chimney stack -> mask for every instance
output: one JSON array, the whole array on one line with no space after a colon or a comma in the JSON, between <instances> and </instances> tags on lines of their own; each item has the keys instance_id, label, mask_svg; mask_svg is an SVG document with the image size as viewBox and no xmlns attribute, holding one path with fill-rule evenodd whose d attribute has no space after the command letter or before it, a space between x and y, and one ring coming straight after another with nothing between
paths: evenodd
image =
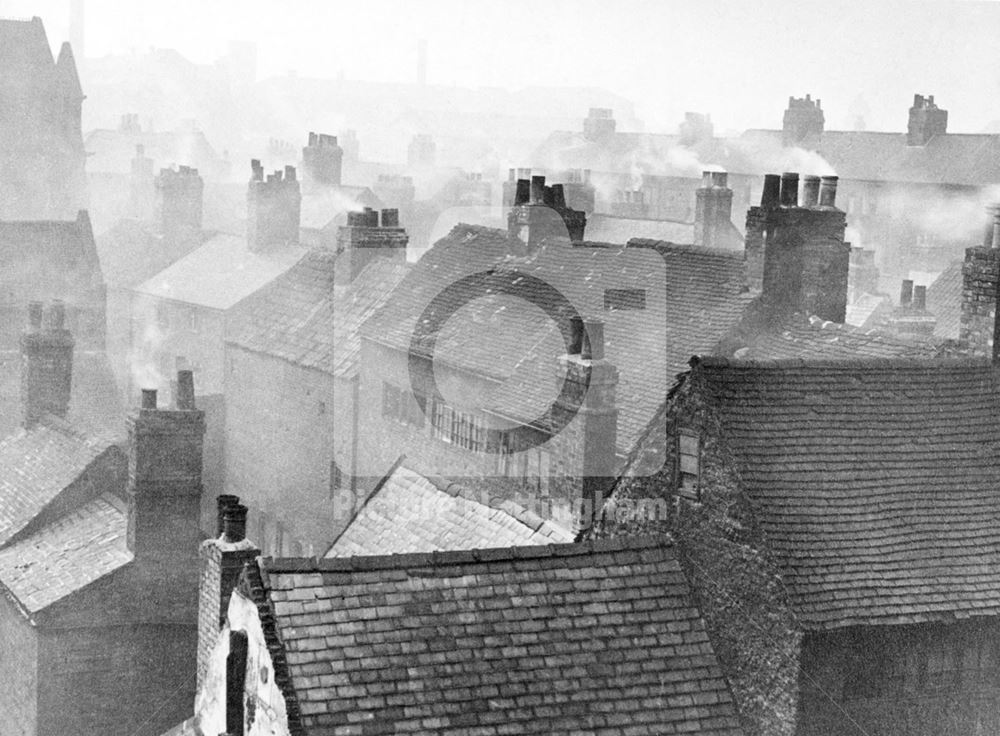
<instances>
[{"instance_id":1,"label":"chimney stack","mask_svg":"<svg viewBox=\"0 0 1000 736\"><path fill-rule=\"evenodd\" d=\"M251 160L252 174L248 187L248 247L253 252L260 252L279 247L298 244L301 218L301 193L294 166L285 166L284 171L278 170L265 178L261 164L258 160Z\"/></svg>"},{"instance_id":2,"label":"chimney stack","mask_svg":"<svg viewBox=\"0 0 1000 736\"><path fill-rule=\"evenodd\" d=\"M733 229L731 221L733 192L728 186L728 178L726 173L705 171L703 175L702 184L696 191L696 200L694 234L694 244L709 248L724 248Z\"/></svg>"},{"instance_id":3,"label":"chimney stack","mask_svg":"<svg viewBox=\"0 0 1000 736\"><path fill-rule=\"evenodd\" d=\"M409 238L404 228L400 226L398 209L383 209L381 213L366 207L362 212L349 212L347 225L338 229L337 245L338 255L335 267L335 280L342 284L352 282L367 265L377 258L387 258L402 262L406 260L406 250Z\"/></svg>"},{"instance_id":4,"label":"chimney stack","mask_svg":"<svg viewBox=\"0 0 1000 736\"><path fill-rule=\"evenodd\" d=\"M902 281L900 297L900 307L911 307L913 299L913 294L914 284L913 280L907 279Z\"/></svg>"},{"instance_id":5,"label":"chimney stack","mask_svg":"<svg viewBox=\"0 0 1000 736\"><path fill-rule=\"evenodd\" d=\"M933 95L926 97L915 93L913 104L909 111L907 146L925 146L934 136L946 134L948 113L935 104Z\"/></svg>"},{"instance_id":6,"label":"chimney stack","mask_svg":"<svg viewBox=\"0 0 1000 736\"><path fill-rule=\"evenodd\" d=\"M920 311L926 310L926 299L927 287L924 285L917 285L913 287L912 309Z\"/></svg>"},{"instance_id":7,"label":"chimney stack","mask_svg":"<svg viewBox=\"0 0 1000 736\"><path fill-rule=\"evenodd\" d=\"M74 341L72 334L65 326L65 305L60 301L54 301L44 314L42 302L31 302L28 307L28 323L20 338L21 368L21 388L23 424L27 429L33 426L47 413L62 417L67 416L71 396Z\"/></svg>"},{"instance_id":8,"label":"chimney stack","mask_svg":"<svg viewBox=\"0 0 1000 736\"><path fill-rule=\"evenodd\" d=\"M344 150L338 145L337 137L332 135L310 132L307 146L302 149L302 154L304 178L304 185L307 191L320 191L325 188L341 187Z\"/></svg>"},{"instance_id":9,"label":"chimney stack","mask_svg":"<svg viewBox=\"0 0 1000 736\"><path fill-rule=\"evenodd\" d=\"M992 243L988 246L979 246L966 249L963 273L962 307L959 338L971 354L990 357L995 363L1000 361L1000 322L997 318L1000 277L1000 248L993 248Z\"/></svg>"},{"instance_id":10,"label":"chimney stack","mask_svg":"<svg viewBox=\"0 0 1000 736\"><path fill-rule=\"evenodd\" d=\"M787 146L793 146L798 145L811 138L815 139L821 136L824 130L825 119L820 100L812 100L809 93L803 98L789 97L789 102L783 117L783 143Z\"/></svg>"},{"instance_id":11,"label":"chimney stack","mask_svg":"<svg viewBox=\"0 0 1000 736\"><path fill-rule=\"evenodd\" d=\"M587 117L583 122L583 132L586 140L599 143L606 143L614 136L616 129L616 123L611 109L603 108L590 108Z\"/></svg>"},{"instance_id":12,"label":"chimney stack","mask_svg":"<svg viewBox=\"0 0 1000 736\"><path fill-rule=\"evenodd\" d=\"M558 441L578 443L578 449L566 456L581 458L578 481L580 486L569 489L570 518L561 520L576 531L588 528L614 482L617 468L617 422L616 389L619 379L619 370L605 358L605 343L604 324L601 320L572 318L570 328L570 353L559 357L560 371L564 383L553 408L553 416L557 424L566 427L558 434Z\"/></svg>"},{"instance_id":13,"label":"chimney stack","mask_svg":"<svg viewBox=\"0 0 1000 736\"><path fill-rule=\"evenodd\" d=\"M565 205L565 190L560 191L559 185L546 186L546 176L534 175L528 180L518 179L513 206L508 214L508 236L511 242L520 244L515 247L518 252L533 251L544 239L566 237L575 242L583 239L586 222L586 215Z\"/></svg>"},{"instance_id":14,"label":"chimney stack","mask_svg":"<svg viewBox=\"0 0 1000 736\"><path fill-rule=\"evenodd\" d=\"M835 207L837 177L825 176L820 178L817 205L814 200L816 177L807 177L801 207L798 203L798 173L787 172L781 175L779 184L775 175L766 175L761 206L749 208L747 216L745 250L749 289L760 291L768 319L773 323L782 321L789 315L797 312L839 323L845 321L850 263L850 245L844 242L845 214ZM778 206L774 206L776 187Z\"/></svg>"},{"instance_id":15,"label":"chimney stack","mask_svg":"<svg viewBox=\"0 0 1000 736\"><path fill-rule=\"evenodd\" d=\"M203 196L204 182L197 169L181 165L178 170L163 168L155 180L155 218L166 241L168 246L178 251L188 251L201 242L203 214Z\"/></svg>"},{"instance_id":16,"label":"chimney stack","mask_svg":"<svg viewBox=\"0 0 1000 736\"><path fill-rule=\"evenodd\" d=\"M200 690L212 652L225 621L230 598L245 564L254 561L261 551L245 536L247 507L241 504L238 496L220 494L217 498L217 537L200 543L200 573L198 615L197 682Z\"/></svg>"}]
</instances>

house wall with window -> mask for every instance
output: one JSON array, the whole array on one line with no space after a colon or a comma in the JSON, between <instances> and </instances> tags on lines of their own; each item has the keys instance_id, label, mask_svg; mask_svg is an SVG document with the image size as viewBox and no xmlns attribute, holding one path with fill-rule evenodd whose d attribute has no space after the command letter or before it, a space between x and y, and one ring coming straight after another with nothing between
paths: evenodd
<instances>
[{"instance_id":1,"label":"house wall with window","mask_svg":"<svg viewBox=\"0 0 1000 736\"><path fill-rule=\"evenodd\" d=\"M867 733L904 734L911 736L992 733L1000 731L1000 625L995 620L887 627L854 627L843 631L808 633L802 643L798 732L802 736L860 736Z\"/></svg>"},{"instance_id":2,"label":"house wall with window","mask_svg":"<svg viewBox=\"0 0 1000 736\"><path fill-rule=\"evenodd\" d=\"M225 492L238 494L249 508L248 529L266 555L320 555L351 518L358 499L354 494L354 382L276 357L250 351L230 343L226 348Z\"/></svg>"}]
</instances>

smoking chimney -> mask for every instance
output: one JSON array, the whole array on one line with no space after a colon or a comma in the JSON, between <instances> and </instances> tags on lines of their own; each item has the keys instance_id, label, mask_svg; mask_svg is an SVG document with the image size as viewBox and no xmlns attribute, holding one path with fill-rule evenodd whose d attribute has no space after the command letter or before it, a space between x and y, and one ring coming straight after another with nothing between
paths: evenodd
<instances>
[{"instance_id":1,"label":"smoking chimney","mask_svg":"<svg viewBox=\"0 0 1000 736\"><path fill-rule=\"evenodd\" d=\"M547 238L569 237L572 242L583 240L587 216L581 211L572 209L565 204L565 189L546 186L544 176L537 175L528 180L519 178L516 188L514 205L508 214L508 236L511 241L521 244L515 248L520 252L524 250L531 251Z\"/></svg>"},{"instance_id":2,"label":"smoking chimney","mask_svg":"<svg viewBox=\"0 0 1000 736\"><path fill-rule=\"evenodd\" d=\"M309 132L307 147L302 148L304 185L308 191L319 191L325 188L340 187L342 179L343 150L338 144L337 136Z\"/></svg>"},{"instance_id":3,"label":"smoking chimney","mask_svg":"<svg viewBox=\"0 0 1000 736\"><path fill-rule=\"evenodd\" d=\"M726 172L704 171L702 179L702 184L696 191L696 200L694 234L694 244L709 248L723 248L727 246L733 229L731 221L733 192L728 186Z\"/></svg>"},{"instance_id":4,"label":"smoking chimney","mask_svg":"<svg viewBox=\"0 0 1000 736\"><path fill-rule=\"evenodd\" d=\"M347 225L338 228L337 249L339 253L335 267L335 278L338 283L348 283L356 278L367 265L377 258L386 258L404 262L409 238L404 228L400 226L399 213L397 209L383 209L380 213L367 207L361 212L349 212Z\"/></svg>"},{"instance_id":5,"label":"smoking chimney","mask_svg":"<svg viewBox=\"0 0 1000 736\"><path fill-rule=\"evenodd\" d=\"M202 542L199 552L201 569L199 588L198 621L197 676L199 691L213 649L226 619L229 601L244 565L260 555L260 550L245 536L247 509L236 495L219 495L217 499L217 537Z\"/></svg>"},{"instance_id":6,"label":"smoking chimney","mask_svg":"<svg viewBox=\"0 0 1000 736\"><path fill-rule=\"evenodd\" d=\"M67 416L71 395L74 340L65 323L65 305L60 301L54 301L44 315L42 303L33 301L28 307L28 323L20 338L21 366L21 387L23 422L24 427L32 427L47 413L62 417Z\"/></svg>"},{"instance_id":7,"label":"smoking chimney","mask_svg":"<svg viewBox=\"0 0 1000 736\"><path fill-rule=\"evenodd\" d=\"M925 146L934 136L947 134L947 111L939 108L935 103L933 95L925 97L919 94L915 94L912 106L909 111L907 139L907 146Z\"/></svg>"}]
</instances>

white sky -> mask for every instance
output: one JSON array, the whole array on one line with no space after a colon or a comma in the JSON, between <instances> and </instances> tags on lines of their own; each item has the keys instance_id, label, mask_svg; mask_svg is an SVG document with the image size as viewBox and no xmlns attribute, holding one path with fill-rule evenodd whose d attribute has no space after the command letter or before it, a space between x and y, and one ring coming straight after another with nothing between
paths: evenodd
<instances>
[{"instance_id":1,"label":"white sky","mask_svg":"<svg viewBox=\"0 0 1000 736\"><path fill-rule=\"evenodd\" d=\"M710 111L718 129L778 126L788 95L822 97L829 129L849 126L851 104L863 94L870 129L905 130L906 112L914 93L932 94L949 112L949 131L974 132L1000 117L1000 2L865 0L533 0L463 0L368 0L362 4L321 0L130 0L86 0L86 56L159 47L175 48L193 61L210 62L224 53L231 38L257 42L260 77L296 70L300 75L336 76L383 81L413 81L418 38L426 38L429 45L428 82L469 86L579 85L604 87L633 99L649 130L674 130L685 110ZM53 46L68 36L69 0L0 0L0 14L8 16L42 15Z\"/></svg>"}]
</instances>

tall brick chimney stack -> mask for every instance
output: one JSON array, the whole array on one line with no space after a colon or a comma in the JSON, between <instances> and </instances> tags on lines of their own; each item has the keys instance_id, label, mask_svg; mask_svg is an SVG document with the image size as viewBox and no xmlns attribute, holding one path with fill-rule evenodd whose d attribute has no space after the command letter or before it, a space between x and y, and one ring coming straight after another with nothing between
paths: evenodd
<instances>
[{"instance_id":1,"label":"tall brick chimney stack","mask_svg":"<svg viewBox=\"0 0 1000 736\"><path fill-rule=\"evenodd\" d=\"M177 170L163 168L155 179L155 218L165 239L170 244L193 246L199 243L201 238L203 215L203 196L204 182L197 169L181 165Z\"/></svg>"},{"instance_id":2,"label":"tall brick chimney stack","mask_svg":"<svg viewBox=\"0 0 1000 736\"><path fill-rule=\"evenodd\" d=\"M579 477L571 479L580 484L570 499L573 517L563 522L571 524L575 533L588 527L607 496L615 479L618 411L616 404L616 388L619 378L619 370L605 358L604 323L599 320L572 319L573 338L570 353L559 357L560 371L565 377L565 389L553 408L554 419L560 424L575 407L576 416L560 434L560 438L578 443ZM576 513L582 509L583 515Z\"/></svg>"},{"instance_id":3,"label":"tall brick chimney stack","mask_svg":"<svg viewBox=\"0 0 1000 736\"><path fill-rule=\"evenodd\" d=\"M837 176L822 176L817 187L816 177L806 177L801 201L799 197L799 175L793 172L786 172L779 177L767 174L760 206L748 209L745 248L750 289L759 289L768 319L777 323L796 311L840 323L845 320L851 247L844 240L846 224L845 213L836 207Z\"/></svg>"},{"instance_id":4,"label":"tall brick chimney stack","mask_svg":"<svg viewBox=\"0 0 1000 736\"><path fill-rule=\"evenodd\" d=\"M400 226L398 209L384 209L379 212L366 207L362 212L348 212L348 224L338 229L337 245L338 255L335 272L336 283L350 283L374 258L390 258L401 262L406 260L406 250L409 239L405 229Z\"/></svg>"},{"instance_id":5,"label":"tall brick chimney stack","mask_svg":"<svg viewBox=\"0 0 1000 736\"><path fill-rule=\"evenodd\" d=\"M725 246L725 239L732 227L731 223L733 192L728 186L728 177L725 172L703 171L702 185L696 190L695 222L694 229L694 244L709 248L720 248Z\"/></svg>"},{"instance_id":6,"label":"tall brick chimney stack","mask_svg":"<svg viewBox=\"0 0 1000 736\"><path fill-rule=\"evenodd\" d=\"M564 188L561 184L546 186L544 176L533 176L529 179L519 179L516 186L514 204L508 215L508 234L511 241L520 243L519 250L533 251L545 238L566 237L575 242L583 240L587 217L584 212L569 208L566 204Z\"/></svg>"},{"instance_id":7,"label":"tall brick chimney stack","mask_svg":"<svg viewBox=\"0 0 1000 736\"><path fill-rule=\"evenodd\" d=\"M276 171L265 178L263 168L258 160L252 160L252 175L248 187L248 244L251 252L259 252L299 242L299 233L301 218L301 193L294 166L285 166L284 171Z\"/></svg>"},{"instance_id":8,"label":"tall brick chimney stack","mask_svg":"<svg viewBox=\"0 0 1000 736\"><path fill-rule=\"evenodd\" d=\"M173 408L158 408L156 390L142 389L141 406L127 418L129 452L127 545L138 560L174 561L177 566L194 565L200 540L200 512L203 439L205 428L204 413L195 407L192 371L179 371L176 404Z\"/></svg>"},{"instance_id":9,"label":"tall brick chimney stack","mask_svg":"<svg viewBox=\"0 0 1000 736\"><path fill-rule=\"evenodd\" d=\"M793 146L805 143L806 144L813 142L821 136L824 130L825 118L819 98L814 101L808 93L804 98L789 97L789 101L783 117L783 143L787 146Z\"/></svg>"},{"instance_id":10,"label":"tall brick chimney stack","mask_svg":"<svg viewBox=\"0 0 1000 736\"><path fill-rule=\"evenodd\" d=\"M338 144L337 136L309 132L308 145L302 149L304 186L309 191L317 191L325 188L340 187L342 180L342 171L344 151Z\"/></svg>"},{"instance_id":11,"label":"tall brick chimney stack","mask_svg":"<svg viewBox=\"0 0 1000 736\"><path fill-rule=\"evenodd\" d=\"M262 554L256 545L246 538L246 525L247 507L241 504L238 496L220 495L217 499L217 537L202 542L199 553L201 563L199 589L197 672L198 691L201 686L211 653L226 618L229 601L244 565Z\"/></svg>"},{"instance_id":12,"label":"tall brick chimney stack","mask_svg":"<svg viewBox=\"0 0 1000 736\"><path fill-rule=\"evenodd\" d=\"M1000 207L995 207L989 212L993 223L992 237L981 246L966 249L963 270L963 283L961 317L959 338L973 355L989 356L994 362L1000 361L1000 323L997 319L1000 278Z\"/></svg>"},{"instance_id":13,"label":"tall brick chimney stack","mask_svg":"<svg viewBox=\"0 0 1000 736\"><path fill-rule=\"evenodd\" d=\"M933 95L925 97L919 94L915 94L913 104L909 111L907 142L907 146L924 146L936 135L944 135L947 131L947 111L938 107L935 103Z\"/></svg>"},{"instance_id":14,"label":"tall brick chimney stack","mask_svg":"<svg viewBox=\"0 0 1000 736\"><path fill-rule=\"evenodd\" d=\"M67 415L71 396L74 338L65 325L65 305L60 301L54 301L44 315L42 302L30 302L28 309L28 323L20 338L21 366L21 386L23 421L24 427L32 427L46 412L63 418Z\"/></svg>"}]
</instances>

